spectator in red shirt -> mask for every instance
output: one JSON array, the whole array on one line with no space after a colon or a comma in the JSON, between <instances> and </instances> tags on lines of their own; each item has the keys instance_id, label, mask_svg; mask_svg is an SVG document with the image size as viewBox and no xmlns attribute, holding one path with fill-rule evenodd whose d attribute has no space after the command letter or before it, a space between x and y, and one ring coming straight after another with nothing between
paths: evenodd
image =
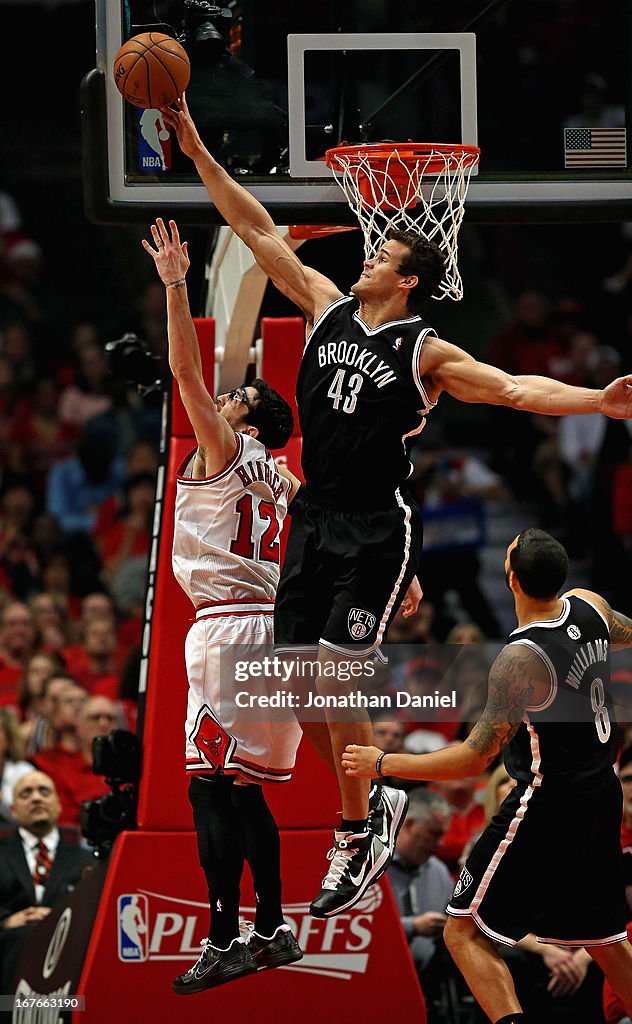
<instances>
[{"instance_id":1,"label":"spectator in red shirt","mask_svg":"<svg viewBox=\"0 0 632 1024\"><path fill-rule=\"evenodd\" d=\"M0 705L12 705L17 703L17 687L27 661L36 648L36 632L34 620L30 610L23 602L14 601L6 605L0 614Z\"/></svg>"},{"instance_id":2,"label":"spectator in red shirt","mask_svg":"<svg viewBox=\"0 0 632 1024\"><path fill-rule=\"evenodd\" d=\"M34 588L39 573L39 563L34 547L29 539L30 528L34 507L34 497L29 487L17 482L6 490L0 502L0 572L4 589L12 596L20 600Z\"/></svg>"},{"instance_id":3,"label":"spectator in red shirt","mask_svg":"<svg viewBox=\"0 0 632 1024\"><path fill-rule=\"evenodd\" d=\"M69 456L72 452L74 443L78 436L78 431L74 426L60 421L58 414L59 390L53 377L41 377L34 384L30 404L24 404L14 419L9 432L9 441L12 451L12 465L24 472L28 472L40 498L44 495L47 474L53 463Z\"/></svg>"},{"instance_id":4,"label":"spectator in red shirt","mask_svg":"<svg viewBox=\"0 0 632 1024\"><path fill-rule=\"evenodd\" d=\"M59 743L60 734L54 723L57 719L57 712L62 693L69 685L76 686L76 681L62 670L56 670L44 683L41 701L41 712L33 719L22 723L21 735L26 747L26 752L29 757L43 750L50 750Z\"/></svg>"},{"instance_id":5,"label":"spectator in red shirt","mask_svg":"<svg viewBox=\"0 0 632 1024\"><path fill-rule=\"evenodd\" d=\"M92 742L95 737L107 735L118 726L118 715L114 703L104 696L93 696L84 701L79 710L77 728L78 750L62 754L52 751L47 755L43 754L36 756L37 765L54 779L62 806L60 822L67 825L79 825L81 801L98 798L110 791L104 778L94 775L92 769Z\"/></svg>"},{"instance_id":6,"label":"spectator in red shirt","mask_svg":"<svg viewBox=\"0 0 632 1024\"><path fill-rule=\"evenodd\" d=\"M25 664L23 672L18 684L17 695L17 717L22 726L42 714L42 701L45 683L55 673L62 670L62 663L53 655L42 651L34 653ZM20 734L24 740L27 730L20 729Z\"/></svg>"},{"instance_id":7,"label":"spectator in red shirt","mask_svg":"<svg viewBox=\"0 0 632 1024\"><path fill-rule=\"evenodd\" d=\"M119 660L116 629L111 618L100 617L88 621L85 626L83 643L64 650L64 657L68 670L90 694L99 693L115 699L118 692L119 673L122 667Z\"/></svg>"},{"instance_id":8,"label":"spectator in red shirt","mask_svg":"<svg viewBox=\"0 0 632 1024\"><path fill-rule=\"evenodd\" d=\"M482 831L484 826L485 814L484 806L475 798L479 778L459 779L442 782L434 782L431 787L445 798L451 806L452 815L448 829L435 853L456 877L460 870L459 862L464 847L474 835Z\"/></svg>"},{"instance_id":9,"label":"spectator in red shirt","mask_svg":"<svg viewBox=\"0 0 632 1024\"><path fill-rule=\"evenodd\" d=\"M514 318L511 322L500 329L492 342L489 361L509 373L522 374L551 375L551 362L562 357L564 353L551 320L550 304L544 295L536 291L525 291L516 299Z\"/></svg>"},{"instance_id":10,"label":"spectator in red shirt","mask_svg":"<svg viewBox=\"0 0 632 1024\"><path fill-rule=\"evenodd\" d=\"M66 607L61 600L53 594L42 592L31 597L28 603L34 616L37 629L40 637L42 648L49 652L56 652L70 645L73 639L73 633Z\"/></svg>"},{"instance_id":11,"label":"spectator in red shirt","mask_svg":"<svg viewBox=\"0 0 632 1024\"><path fill-rule=\"evenodd\" d=\"M44 592L52 596L56 602L60 604L70 621L74 621L79 617L81 606L81 600L71 591L71 566L69 556L62 551L53 551L48 554L43 564L41 582Z\"/></svg>"},{"instance_id":12,"label":"spectator in red shirt","mask_svg":"<svg viewBox=\"0 0 632 1024\"><path fill-rule=\"evenodd\" d=\"M110 581L114 579L119 568L130 559L148 555L155 496L155 479L151 474L139 473L128 479L125 485L125 504L118 519L105 531L99 540L98 545L106 578Z\"/></svg>"}]
</instances>

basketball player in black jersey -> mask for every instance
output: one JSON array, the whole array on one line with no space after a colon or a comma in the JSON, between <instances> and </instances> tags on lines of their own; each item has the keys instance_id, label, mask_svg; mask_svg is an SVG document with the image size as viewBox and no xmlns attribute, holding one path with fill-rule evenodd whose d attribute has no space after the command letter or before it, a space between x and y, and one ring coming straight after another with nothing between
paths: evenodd
<instances>
[{"instance_id":1,"label":"basketball player in black jersey","mask_svg":"<svg viewBox=\"0 0 632 1024\"><path fill-rule=\"evenodd\" d=\"M402 438L420 430L443 390L465 402L487 402L545 414L591 413L597 411L619 418L632 417L632 376L617 379L603 391L574 387L543 377L512 376L476 360L456 346L440 339L420 315L420 308L435 291L445 271L441 249L417 233L392 232L374 257L366 261L350 296L344 296L330 279L304 265L281 237L267 211L215 161L202 142L182 96L175 109L163 108L164 120L175 130L181 149L192 161L217 208L277 288L299 306L307 321L307 342L297 385L298 410L303 439L302 464L306 482L294 504L285 561L276 603L275 648L320 659L324 675L335 658L368 657L376 650L416 574L422 530L416 507L404 489L410 466ZM342 799L342 818L329 871L311 908L313 916L326 917L349 909L386 868L405 809L403 801L372 806L369 824L369 781L344 775L339 762L347 743L371 743L371 721L340 721L336 713L327 722L303 722L305 734L337 773Z\"/></svg>"},{"instance_id":2,"label":"basketball player in black jersey","mask_svg":"<svg viewBox=\"0 0 632 1024\"><path fill-rule=\"evenodd\" d=\"M440 780L477 776L505 749L504 764L516 783L468 857L449 904L444 939L477 1000L491 1021L502 1024L524 1020L509 971L494 943L513 945L531 931L543 942L585 948L603 970L632 1017L632 949L626 937L626 907L620 834L622 810L621 787L612 766L617 756L617 736L610 690L609 644L632 643L632 620L612 609L600 595L579 588L557 596L567 576L568 560L562 545L541 530L526 529L509 546L504 570L514 598L518 623L490 670L487 705L466 742L425 755L384 754L377 748L349 745L341 761L350 777L390 774L413 779Z\"/></svg>"}]
</instances>

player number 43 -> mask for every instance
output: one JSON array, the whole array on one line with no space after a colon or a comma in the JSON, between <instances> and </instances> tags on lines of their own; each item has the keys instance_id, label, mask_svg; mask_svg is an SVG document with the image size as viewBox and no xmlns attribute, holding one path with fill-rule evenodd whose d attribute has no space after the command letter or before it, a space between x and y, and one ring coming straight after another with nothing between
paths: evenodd
<instances>
[{"instance_id":1,"label":"player number 43","mask_svg":"<svg viewBox=\"0 0 632 1024\"><path fill-rule=\"evenodd\" d=\"M362 386L363 378L361 374L352 374L345 386L345 379L347 371L343 369L338 369L334 377L327 393L328 397L333 398L333 408L337 411L340 407L342 401L342 411L349 414L353 413L357 402L357 396Z\"/></svg>"}]
</instances>

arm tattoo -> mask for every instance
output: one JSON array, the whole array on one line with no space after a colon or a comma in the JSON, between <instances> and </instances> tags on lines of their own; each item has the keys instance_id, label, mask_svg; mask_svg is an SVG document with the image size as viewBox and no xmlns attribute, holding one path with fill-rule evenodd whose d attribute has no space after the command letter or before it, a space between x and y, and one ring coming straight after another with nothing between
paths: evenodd
<instances>
[{"instance_id":1,"label":"arm tattoo","mask_svg":"<svg viewBox=\"0 0 632 1024\"><path fill-rule=\"evenodd\" d=\"M609 629L610 639L612 643L632 645L632 619L617 611L610 609L609 620Z\"/></svg>"},{"instance_id":2,"label":"arm tattoo","mask_svg":"<svg viewBox=\"0 0 632 1024\"><path fill-rule=\"evenodd\" d=\"M527 707L532 702L535 686L532 664L533 653L521 645L508 646L503 649L494 662L489 674L487 705L467 740L473 749L487 758L488 765L510 741L516 733L522 721Z\"/></svg>"}]
</instances>

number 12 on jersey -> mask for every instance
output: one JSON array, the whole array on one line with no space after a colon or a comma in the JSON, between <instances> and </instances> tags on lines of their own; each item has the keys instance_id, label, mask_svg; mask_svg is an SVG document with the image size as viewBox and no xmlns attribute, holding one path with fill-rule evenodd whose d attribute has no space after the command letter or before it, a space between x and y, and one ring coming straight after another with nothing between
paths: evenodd
<instances>
[{"instance_id":1,"label":"number 12 on jersey","mask_svg":"<svg viewBox=\"0 0 632 1024\"><path fill-rule=\"evenodd\" d=\"M231 541L230 549L231 553L250 560L267 561L280 564L280 551L279 536L280 528L274 503L262 500L256 504L253 495L247 492L236 503L235 510L239 517L239 522L235 539ZM253 529L256 522L260 525L267 522L265 529Z\"/></svg>"}]
</instances>

